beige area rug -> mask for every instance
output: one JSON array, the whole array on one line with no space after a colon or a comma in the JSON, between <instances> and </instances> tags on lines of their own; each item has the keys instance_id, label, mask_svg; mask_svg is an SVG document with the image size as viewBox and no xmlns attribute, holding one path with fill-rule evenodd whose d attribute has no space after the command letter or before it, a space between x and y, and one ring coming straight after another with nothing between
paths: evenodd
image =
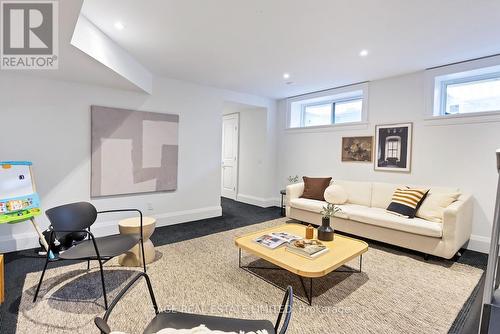
<instances>
[{"instance_id":1,"label":"beige area rug","mask_svg":"<svg viewBox=\"0 0 500 334\"><path fill-rule=\"evenodd\" d=\"M363 257L363 273L332 273L323 278L315 280L313 307L296 300L289 333L304 334L311 333L446 333L481 277L482 270L470 266L449 261L424 261L419 257L374 245ZM234 238L239 235L285 222L285 218L168 245L157 247L157 260L147 267L160 309L175 309L180 311L248 318L275 320L277 307L284 296L282 291L238 267L238 252L234 244ZM47 270L38 303L31 303L40 273L31 273L26 277L17 325L18 333L98 333L92 318L104 313L99 271L95 269L86 275L86 262ZM145 284L141 282L118 304L111 316L112 329L139 334L154 315ZM110 301L136 270L118 267L115 261L107 265L106 278ZM290 283L298 294L304 295L299 279L286 271L258 271L266 278L284 287ZM245 254L243 263L255 262L256 258ZM358 263L356 258L349 265L357 269Z\"/></svg>"}]
</instances>

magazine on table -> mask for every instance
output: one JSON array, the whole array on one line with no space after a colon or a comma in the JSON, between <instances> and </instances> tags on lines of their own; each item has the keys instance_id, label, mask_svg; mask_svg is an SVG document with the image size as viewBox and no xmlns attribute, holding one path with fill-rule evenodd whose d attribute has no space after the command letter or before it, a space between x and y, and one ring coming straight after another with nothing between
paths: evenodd
<instances>
[{"instance_id":1,"label":"magazine on table","mask_svg":"<svg viewBox=\"0 0 500 334\"><path fill-rule=\"evenodd\" d=\"M298 255L305 257L310 259L315 258L329 251L329 249L319 241L315 240L298 240L288 244L286 250Z\"/></svg>"},{"instance_id":2,"label":"magazine on table","mask_svg":"<svg viewBox=\"0 0 500 334\"><path fill-rule=\"evenodd\" d=\"M303 239L301 237L284 232L272 232L272 233L264 235L255 239L255 242L264 246L268 248L273 249L277 248L282 245L293 241Z\"/></svg>"}]
</instances>

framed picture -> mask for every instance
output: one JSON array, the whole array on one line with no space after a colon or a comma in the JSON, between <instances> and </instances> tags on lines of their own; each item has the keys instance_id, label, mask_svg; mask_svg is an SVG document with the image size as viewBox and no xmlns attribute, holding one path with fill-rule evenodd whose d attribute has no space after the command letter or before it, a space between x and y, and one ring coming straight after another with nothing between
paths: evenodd
<instances>
[{"instance_id":1,"label":"framed picture","mask_svg":"<svg viewBox=\"0 0 500 334\"><path fill-rule=\"evenodd\" d=\"M342 137L342 149L341 160L344 162L373 162L373 136L365 136L363 137Z\"/></svg>"},{"instance_id":2,"label":"framed picture","mask_svg":"<svg viewBox=\"0 0 500 334\"><path fill-rule=\"evenodd\" d=\"M179 115L131 110L98 106L91 106L91 197L98 197L152 192L173 191L177 189Z\"/></svg>"},{"instance_id":3,"label":"framed picture","mask_svg":"<svg viewBox=\"0 0 500 334\"><path fill-rule=\"evenodd\" d=\"M377 125L375 138L376 146L375 170L405 172L410 172L411 164L412 131L412 123L403 123L399 124Z\"/></svg>"}]
</instances>

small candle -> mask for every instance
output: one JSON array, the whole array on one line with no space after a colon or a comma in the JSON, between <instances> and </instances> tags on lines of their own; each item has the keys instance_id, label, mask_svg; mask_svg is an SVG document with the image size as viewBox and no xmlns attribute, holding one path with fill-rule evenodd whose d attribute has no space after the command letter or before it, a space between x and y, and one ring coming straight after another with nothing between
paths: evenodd
<instances>
[{"instance_id":1,"label":"small candle","mask_svg":"<svg viewBox=\"0 0 500 334\"><path fill-rule=\"evenodd\" d=\"M313 239L314 235L314 228L310 225L306 227L306 234L305 238L308 239Z\"/></svg>"}]
</instances>

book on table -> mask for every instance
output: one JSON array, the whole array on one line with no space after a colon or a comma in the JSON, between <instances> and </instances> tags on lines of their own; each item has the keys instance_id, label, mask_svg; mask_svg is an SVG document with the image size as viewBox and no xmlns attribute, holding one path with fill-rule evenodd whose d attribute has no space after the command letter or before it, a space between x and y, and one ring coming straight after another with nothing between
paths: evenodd
<instances>
[{"instance_id":1,"label":"book on table","mask_svg":"<svg viewBox=\"0 0 500 334\"><path fill-rule=\"evenodd\" d=\"M307 258L312 259L316 258L323 254L327 253L330 250L320 242L316 240L300 240L292 242L287 245L286 250L293 253Z\"/></svg>"},{"instance_id":2,"label":"book on table","mask_svg":"<svg viewBox=\"0 0 500 334\"><path fill-rule=\"evenodd\" d=\"M270 249L275 249L283 245L286 245L286 250L295 254L301 256L311 259L313 259L329 251L329 249L318 240L310 240L284 232L274 232L260 236L253 241Z\"/></svg>"},{"instance_id":3,"label":"book on table","mask_svg":"<svg viewBox=\"0 0 500 334\"><path fill-rule=\"evenodd\" d=\"M301 237L284 232L275 232L268 234L266 234L255 239L255 242L261 245L271 249L275 249L283 245L293 241L303 239Z\"/></svg>"}]
</instances>

